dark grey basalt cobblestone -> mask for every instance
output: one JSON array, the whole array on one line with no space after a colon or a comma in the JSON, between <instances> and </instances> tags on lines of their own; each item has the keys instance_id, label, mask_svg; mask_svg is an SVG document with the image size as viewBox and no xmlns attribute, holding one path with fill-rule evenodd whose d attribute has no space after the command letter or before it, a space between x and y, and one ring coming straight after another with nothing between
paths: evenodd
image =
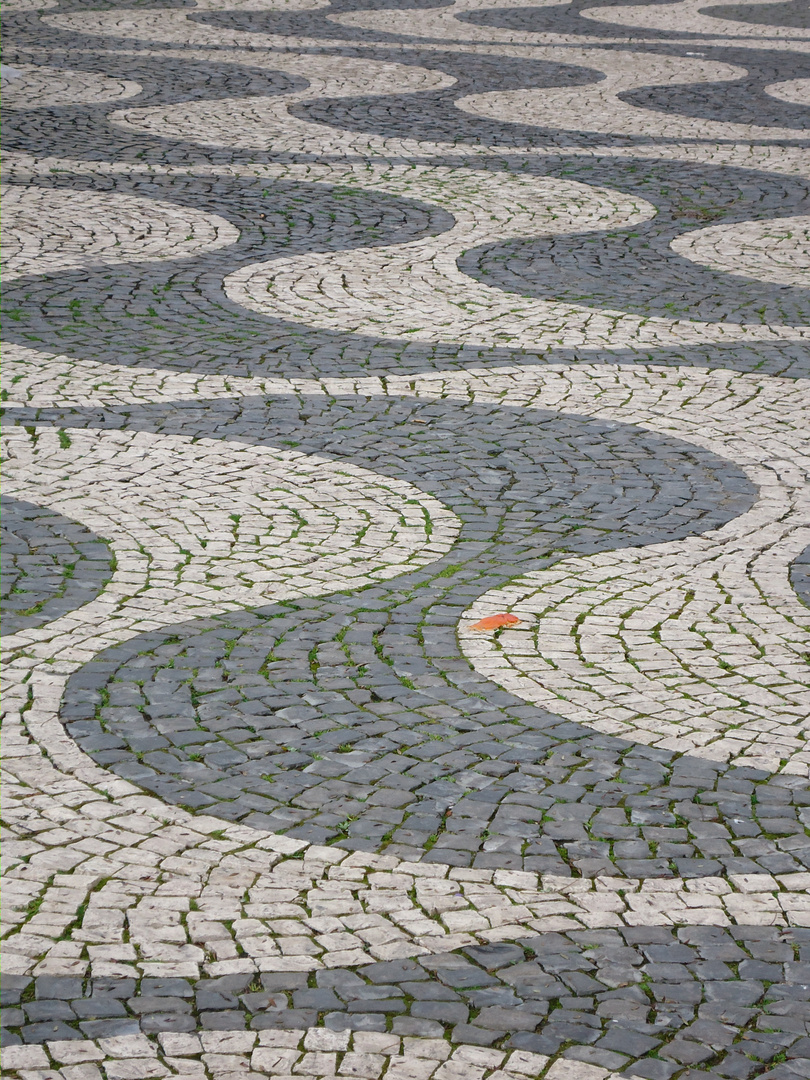
<instances>
[{"instance_id":1,"label":"dark grey basalt cobblestone","mask_svg":"<svg viewBox=\"0 0 810 1080\"><path fill-rule=\"evenodd\" d=\"M194 980L5 976L2 993L4 1045L164 1031L299 1029L321 1024L333 1030L385 1031L555 1055L652 1080L665 1080L674 1075L744 1080L766 1072L774 1080L790 1080L810 1076L810 930L760 926L679 928L643 927L529 935L516 943L468 947L455 953L306 973L245 974Z\"/></svg>"},{"instance_id":2,"label":"dark grey basalt cobblestone","mask_svg":"<svg viewBox=\"0 0 810 1080\"><path fill-rule=\"evenodd\" d=\"M810 607L810 545L793 561L790 570L790 578L792 586L802 601Z\"/></svg>"},{"instance_id":3,"label":"dark grey basalt cobblestone","mask_svg":"<svg viewBox=\"0 0 810 1080\"><path fill-rule=\"evenodd\" d=\"M71 611L94 598L111 577L113 568L112 555L105 541L80 524L52 510L3 495L0 505L2 541L2 631L7 634L42 625Z\"/></svg>"},{"instance_id":4,"label":"dark grey basalt cobblestone","mask_svg":"<svg viewBox=\"0 0 810 1080\"><path fill-rule=\"evenodd\" d=\"M775 3L730 4L712 5L701 9L701 13L712 17L776 27L792 27L806 29L810 28L810 11L804 0L785 0Z\"/></svg>"}]
</instances>

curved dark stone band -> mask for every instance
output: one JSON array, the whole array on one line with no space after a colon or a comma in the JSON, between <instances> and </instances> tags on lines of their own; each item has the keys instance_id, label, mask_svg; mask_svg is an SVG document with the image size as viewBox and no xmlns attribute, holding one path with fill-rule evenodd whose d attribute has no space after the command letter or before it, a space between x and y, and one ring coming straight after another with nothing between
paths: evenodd
<instances>
[{"instance_id":1,"label":"curved dark stone band","mask_svg":"<svg viewBox=\"0 0 810 1080\"><path fill-rule=\"evenodd\" d=\"M793 588L804 603L810 606L810 544L793 562L790 569L790 580Z\"/></svg>"},{"instance_id":2,"label":"curved dark stone band","mask_svg":"<svg viewBox=\"0 0 810 1080\"><path fill-rule=\"evenodd\" d=\"M810 289L772 284L712 270L683 258L669 248L669 243L684 230L657 218L652 222L597 237L593 233L511 241L468 250L458 262L461 270L486 284L525 296L551 297L558 302L616 309L651 317L701 319L707 322L722 322L732 305L734 320L751 324L761 317L770 324L801 326L810 321Z\"/></svg>"},{"instance_id":3,"label":"curved dark stone band","mask_svg":"<svg viewBox=\"0 0 810 1080\"><path fill-rule=\"evenodd\" d=\"M473 670L457 648L454 626L472 599L486 589L572 553L586 553L686 536L716 527L750 507L755 492L737 467L691 445L639 429L559 413L408 398L312 398L168 403L113 412L56 410L15 414L18 422L139 428L280 444L349 460L412 482L442 500L464 522L458 542L445 559L417 572L352 595L338 594L175 626L109 649L69 680L62 716L70 732L97 761L174 803L306 839L457 864L591 874L610 868L635 876L801 869L808 852L800 819L801 783L630 745L567 722L499 690ZM684 819L682 808L701 794L699 817Z\"/></svg>"},{"instance_id":4,"label":"curved dark stone band","mask_svg":"<svg viewBox=\"0 0 810 1080\"><path fill-rule=\"evenodd\" d=\"M755 4L712 4L700 9L700 13L717 18L766 26L810 29L810 13L806 4L799 0L781 0L783 2Z\"/></svg>"},{"instance_id":5,"label":"curved dark stone band","mask_svg":"<svg viewBox=\"0 0 810 1080\"><path fill-rule=\"evenodd\" d=\"M757 1075L773 1062L772 1080L796 1080L810 1056L810 1038L803 1034L810 1004L810 929L737 925L730 927L637 927L529 935L514 943L469 947L454 953L306 973L237 974L192 981L181 978L96 978L88 981L62 976L5 976L3 992L7 1018L20 1025L26 1042L169 1032L299 1029L320 1025L333 1031L377 1031L553 1055L567 1046L564 1057L614 1070L624 1069L647 1080L665 1080L683 1068L718 1066L720 1077L745 1078Z\"/></svg>"},{"instance_id":6,"label":"curved dark stone band","mask_svg":"<svg viewBox=\"0 0 810 1080\"><path fill-rule=\"evenodd\" d=\"M407 242L451 229L454 220L444 209L414 200L338 186L175 177L115 181L115 191L173 202L224 216L241 231L238 243L194 258L116 265L114 279L127 300L110 293L111 268L104 266L22 278L9 283L3 296L12 314L3 330L8 341L119 365L152 365L158 356L161 367L239 375L278 373L316 377L452 369L472 364L623 363L687 364L799 377L809 372L807 352L790 342L604 350L555 349L547 352L379 339L298 325L246 311L223 294L222 278L242 265L301 253ZM702 289L704 314L753 309L752 296L761 288L781 323L804 311L804 289L775 289L695 267L684 270L685 260L674 257L664 243L671 234L706 225L762 217L764 200L801 209L807 197L806 185L796 179L747 170L648 161L641 176L632 161L615 159L594 163L563 157L545 159L542 172L615 188L652 201L661 220L631 232L650 233L663 248L656 263L628 230L618 230L612 239L591 233L588 246L612 257L612 285L594 277L586 257L566 261L567 280L545 278L545 289L531 266L496 262L497 258L520 256L522 246L479 250L460 259L461 268L495 286L545 295L604 295L609 304L658 314L662 304L642 284L654 274L675 273L666 303L679 309ZM39 180L41 186L109 189L109 179L96 183L82 175ZM555 258L565 261L567 238L555 240ZM530 240L530 252L543 241Z\"/></svg>"},{"instance_id":7,"label":"curved dark stone band","mask_svg":"<svg viewBox=\"0 0 810 1080\"><path fill-rule=\"evenodd\" d=\"M8 496L1 496L0 503L2 518L2 631L5 635L40 626L70 612L98 595L112 575L112 555L106 542L84 526L50 509Z\"/></svg>"}]
</instances>

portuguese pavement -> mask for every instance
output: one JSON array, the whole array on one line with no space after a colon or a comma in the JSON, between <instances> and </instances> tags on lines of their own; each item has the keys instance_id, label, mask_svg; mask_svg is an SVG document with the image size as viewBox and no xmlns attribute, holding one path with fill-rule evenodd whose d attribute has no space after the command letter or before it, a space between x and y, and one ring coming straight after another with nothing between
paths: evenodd
<instances>
[{"instance_id":1,"label":"portuguese pavement","mask_svg":"<svg viewBox=\"0 0 810 1080\"><path fill-rule=\"evenodd\" d=\"M810 22L802 0L274 0L6 0L4 89L4 820L3 1071L12 1080L315 1080L810 1080L810 512L810 329ZM513 616L493 630L475 624L497 613Z\"/></svg>"}]
</instances>

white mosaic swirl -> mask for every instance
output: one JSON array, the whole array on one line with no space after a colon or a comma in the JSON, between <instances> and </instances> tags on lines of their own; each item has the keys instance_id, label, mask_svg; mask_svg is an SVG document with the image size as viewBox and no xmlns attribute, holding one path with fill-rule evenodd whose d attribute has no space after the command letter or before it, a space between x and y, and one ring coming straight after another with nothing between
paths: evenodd
<instances>
[{"instance_id":1,"label":"white mosaic swirl","mask_svg":"<svg viewBox=\"0 0 810 1080\"><path fill-rule=\"evenodd\" d=\"M327 16L330 21L342 26L400 35L419 40L446 39L455 45L461 42L479 43L489 45L493 43L527 46L532 44L582 42L584 36L552 33L539 33L478 25L459 18L469 12L492 10L493 0L455 0L445 6L420 10L416 21L411 11L385 8L344 12ZM569 0L509 0L508 9L567 7Z\"/></svg>"},{"instance_id":2,"label":"white mosaic swirl","mask_svg":"<svg viewBox=\"0 0 810 1080\"><path fill-rule=\"evenodd\" d=\"M720 325L651 319L517 296L470 279L456 267L456 258L472 246L518 236L601 230L634 224L654 215L654 208L637 197L565 180L488 174L460 169L436 169L409 172L407 185L384 179L363 186L414 196L452 211L457 224L445 233L406 244L279 258L239 269L225 279L225 291L232 300L261 314L314 326L390 338L532 348L554 345L596 346L740 339L803 338L802 328Z\"/></svg>"},{"instance_id":3,"label":"white mosaic swirl","mask_svg":"<svg viewBox=\"0 0 810 1080\"><path fill-rule=\"evenodd\" d=\"M282 34L242 31L213 27L189 18L191 12L163 9L140 11L133 8L108 11L61 12L42 18L49 26L78 33L167 43L173 41L204 45L290 48L291 39ZM545 34L480 27L455 17L466 12L492 8L491 0L456 0L453 4L435 9L419 9L416 22L413 10L373 9L327 14L328 20L336 25L382 32L424 42L449 40L455 47L460 43L480 44L488 47L494 43L508 45L585 43L588 39L583 35ZM326 0L292 0L275 4L261 0L205 0L197 5L197 10L305 10L328 7ZM515 0L509 7L536 7L565 6L568 0ZM323 45L323 40L316 37L300 37L292 40L298 47Z\"/></svg>"},{"instance_id":4,"label":"white mosaic swirl","mask_svg":"<svg viewBox=\"0 0 810 1080\"><path fill-rule=\"evenodd\" d=\"M462 194L442 185L446 170L429 172L419 167L404 181L357 170L351 180L365 188L413 195L450 209L460 219L476 202L499 225L478 220L474 235L464 222L441 236L403 245L304 255L243 268L226 278L226 290L232 300L260 313L326 329L423 340L539 348L547 346L658 345L740 340L804 339L805 328L647 319L625 314L508 295L464 276L455 265L456 256L476 243L499 242L506 235L523 236L633 223L656 212L647 203L611 191L612 208L602 210L605 192L577 184L581 197L579 213L569 210L571 183L525 179L505 173L490 179L478 172L473 186L462 169L452 174L465 185ZM436 89L454 81L437 72L352 58L328 58L276 55L271 62L280 69L309 78L310 85L304 93L235 101L192 102L172 107L120 110L110 117L121 128L216 146L335 155L376 148L381 152L425 152L433 144L377 139L290 117L288 105L325 96L349 96L389 92L395 84L399 92ZM627 109L640 132L679 137L678 118L626 105L615 96L622 90L642 85L738 79L745 69L715 62L650 55L639 68L637 56L599 50L535 49L539 57L600 68L608 77L594 88L506 92L463 98L459 107L504 119L540 122L533 108L537 95L546 95L546 123L566 127L565 115L584 116L599 129L601 115L611 130L623 130L617 116ZM773 130L721 124L724 139L773 135ZM532 116L525 116L509 94L530 95ZM302 178L328 177L328 168L301 170ZM601 104L580 99L580 94L596 94ZM415 320L408 314L414 309L431 315ZM555 200L540 207L541 192ZM511 187L515 194L505 203L503 195ZM512 231L504 233L504 210Z\"/></svg>"},{"instance_id":5,"label":"white mosaic swirl","mask_svg":"<svg viewBox=\"0 0 810 1080\"><path fill-rule=\"evenodd\" d=\"M478 25L459 18L468 12L497 7L491 0L457 0L438 9L420 10L416 20L410 10L371 9L347 12L327 16L331 21L344 26L405 36L420 43L434 39L445 40L456 46L461 43L472 43L523 46L554 44L589 44L593 39L585 32L580 34L545 31L537 32ZM584 9L579 13L584 17L615 26L614 37L601 37L602 42L625 43L628 36L641 37L644 30L665 30L685 37L691 44L695 43L692 34L697 33L713 36L712 44L725 43L720 36L735 38L756 38L757 48L795 48L795 41L808 36L808 32L789 27L760 26L711 16L707 10L712 0L683 0L683 2ZM507 9L565 7L568 0L509 0ZM627 26L642 33L628 35ZM759 0L742 0L753 4Z\"/></svg>"},{"instance_id":6,"label":"white mosaic swirl","mask_svg":"<svg viewBox=\"0 0 810 1080\"><path fill-rule=\"evenodd\" d=\"M435 500L404 481L385 480L362 468L288 450L140 432L38 429L33 437L22 428L11 428L5 437L5 492L51 508L82 523L110 542L119 566L103 593L85 606L34 631L24 631L6 638L7 650L47 642L48 653L57 658L91 657L103 644L186 619L273 601L357 588L396 576L439 558L451 547L458 529L458 520Z\"/></svg>"},{"instance_id":7,"label":"white mosaic swirl","mask_svg":"<svg viewBox=\"0 0 810 1080\"><path fill-rule=\"evenodd\" d=\"M103 37L133 39L142 42L174 42L190 45L213 46L219 48L236 46L267 48L290 42L282 36L219 28L188 18L195 11L239 10L244 11L301 11L314 10L328 6L328 0L246 0L240 3L229 0L204 0L193 9L165 9L139 10L135 8L56 13L43 16L42 21L58 30Z\"/></svg>"},{"instance_id":8,"label":"white mosaic swirl","mask_svg":"<svg viewBox=\"0 0 810 1080\"><path fill-rule=\"evenodd\" d=\"M5 972L88 977L212 977L246 971L316 971L322 968L351 968L371 962L445 953L469 945L515 940L533 933L629 926L710 925L810 925L809 874L749 874L641 880L601 875L594 880L515 871L467 869L317 845L169 807L93 763L67 736L50 711L58 703L64 678L53 668L32 673L33 704L25 710L25 728L17 709L26 703L27 686L9 682L6 750L13 764L7 791L9 825L20 824L43 839L6 846L9 868L42 852L50 838L37 821L51 822L64 830L59 839L72 873L41 881L37 877L10 878L4 900L9 925L25 923L28 904L38 897L68 905L62 912L84 908L83 931L71 942L48 940L48 918L26 924L25 932L5 943ZM54 761L44 760L24 729L29 728ZM87 849L88 833L106 845L103 854ZM71 806L60 805L60 788L71 793ZM126 922L128 943L121 943Z\"/></svg>"},{"instance_id":9,"label":"white mosaic swirl","mask_svg":"<svg viewBox=\"0 0 810 1080\"><path fill-rule=\"evenodd\" d=\"M579 64L603 72L605 77L601 82L584 86L498 91L467 96L455 102L456 106L466 112L500 121L536 125L541 127L616 136L643 136L674 140L678 139L745 142L801 139L804 133L794 128L784 128L719 121L642 108L623 101L618 94L640 88L733 81L745 77L746 69L712 60L621 50L554 49L542 52L553 53L560 62ZM626 13L628 8L616 9Z\"/></svg>"},{"instance_id":10,"label":"white mosaic swirl","mask_svg":"<svg viewBox=\"0 0 810 1080\"><path fill-rule=\"evenodd\" d=\"M3 274L7 280L29 274L42 274L69 268L95 264L185 258L233 244L239 239L239 230L221 216L167 202L123 194L7 185L2 188L4 212L3 245Z\"/></svg>"},{"instance_id":11,"label":"white mosaic swirl","mask_svg":"<svg viewBox=\"0 0 810 1080\"><path fill-rule=\"evenodd\" d=\"M471 151L467 144L412 140L343 130L290 115L289 106L326 97L379 96L437 90L454 84L454 78L437 70L356 58L276 53L259 61L267 67L308 79L310 85L303 91L269 97L184 102L178 105L124 109L110 113L110 121L124 129L206 145L291 153L349 155L449 153L458 154ZM743 67L709 60L612 49L577 48L544 45L531 49L531 60L582 66L584 74L603 73L604 79L595 84L557 88L499 91L465 96L454 103L461 110L497 121L600 134L645 136L670 141L687 140L676 155L718 161L718 142L794 140L802 138L802 131L692 118L630 105L616 95L639 87L740 80L746 73ZM748 144L738 152L742 164L760 166ZM770 147L758 154L766 163L791 149ZM672 149L655 147L652 156L672 154ZM512 54L516 49L493 46L491 51ZM702 149L695 139L710 141L716 145ZM496 148L475 148L475 152L500 152ZM235 62L240 54L230 53L227 58ZM168 32L157 37L172 39ZM438 44L424 48L438 50Z\"/></svg>"},{"instance_id":12,"label":"white mosaic swirl","mask_svg":"<svg viewBox=\"0 0 810 1080\"><path fill-rule=\"evenodd\" d=\"M627 27L683 33L686 26L690 34L723 35L733 38L779 38L794 42L810 38L810 31L792 26L760 25L717 17L711 14L711 4L704 0L680 0L676 3L653 4L634 6L609 6L582 10L583 17L618 27ZM759 4L762 0L740 0L740 4Z\"/></svg>"},{"instance_id":13,"label":"white mosaic swirl","mask_svg":"<svg viewBox=\"0 0 810 1080\"><path fill-rule=\"evenodd\" d=\"M354 96L396 94L438 89L452 85L455 78L438 70L352 57L289 52L290 38L268 35L266 41L252 41L252 45L285 50L265 53L256 48L228 48L220 37L203 43L218 46L217 57L224 64L243 64L272 71L283 71L309 81L308 89L286 95L184 102L180 105L117 110L109 115L109 121L124 129L210 146L254 149L263 153L318 155L335 159L360 157L367 166L381 156L413 158L431 154L501 156L501 146L449 141L438 142L357 132L301 119L288 113L288 106L326 96ZM690 138L685 141L665 141L634 147L635 157L663 158L763 169L793 175L810 171L806 149L792 145L696 142ZM140 40L184 43L181 50L159 49L159 57L209 62L212 54L206 49L195 50L186 44L187 35L204 24L187 24L167 30L153 12L126 11L137 23L129 36ZM534 48L528 54L522 47L506 45L477 46L456 45L457 51L488 52L566 64L572 61L574 49L545 46ZM20 151L8 151L5 158L10 167L18 162L26 174L49 171L50 165ZM614 70L616 66L606 50L580 49L588 70ZM659 139L673 139L659 112L637 109L647 120L645 132ZM276 175L297 167L273 163L254 166L257 175ZM555 137L549 149L510 147L510 155L557 153ZM62 166L76 172L89 171L85 161L65 159ZM296 38L296 47L318 49L323 43L318 39ZM119 165L97 162L89 172L119 172ZM426 41L419 46L424 53L441 52L445 45ZM111 17L119 12L72 13L63 17ZM603 156L625 156L624 147L600 147ZM517 118L507 109L502 119L508 124ZM691 78L700 79L697 68L691 69ZM178 17L181 12L157 12ZM484 107L497 109L488 99ZM355 15L375 15L379 12L362 12ZM610 98L608 111L617 104ZM568 153L593 153L568 149ZM723 65L729 71L743 70Z\"/></svg>"},{"instance_id":14,"label":"white mosaic swirl","mask_svg":"<svg viewBox=\"0 0 810 1080\"><path fill-rule=\"evenodd\" d=\"M44 65L14 64L15 77L3 82L3 108L20 109L44 108L96 103L119 100L135 96L143 89L137 82L82 71L51 67Z\"/></svg>"},{"instance_id":15,"label":"white mosaic swirl","mask_svg":"<svg viewBox=\"0 0 810 1080\"><path fill-rule=\"evenodd\" d=\"M675 239L670 246L681 256L715 270L782 285L810 287L810 216L779 218L714 226L688 233Z\"/></svg>"},{"instance_id":16,"label":"white mosaic swirl","mask_svg":"<svg viewBox=\"0 0 810 1080\"><path fill-rule=\"evenodd\" d=\"M773 98L790 103L810 107L810 79L803 78L770 84L764 88L764 92Z\"/></svg>"},{"instance_id":17,"label":"white mosaic swirl","mask_svg":"<svg viewBox=\"0 0 810 1080\"><path fill-rule=\"evenodd\" d=\"M265 11L290 12L312 10L328 6L328 0L193 0L193 11Z\"/></svg>"},{"instance_id":18,"label":"white mosaic swirl","mask_svg":"<svg viewBox=\"0 0 810 1080\"><path fill-rule=\"evenodd\" d=\"M808 543L807 404L801 392L783 412L773 399L778 389L769 387L760 424L747 429L746 441L688 428L678 433L743 465L761 493L752 510L717 530L680 541L566 560L478 597L458 630L463 649L477 670L516 695L597 730L661 748L772 770L805 771L810 763L810 692L806 662L810 633L807 610L797 599L788 580L789 565ZM514 613L522 623L491 635L471 630L471 624L485 615L502 611ZM792 410L792 463L786 465L780 427Z\"/></svg>"},{"instance_id":19,"label":"white mosaic swirl","mask_svg":"<svg viewBox=\"0 0 810 1080\"><path fill-rule=\"evenodd\" d=\"M6 0L4 8L8 14L38 11L58 6L59 0Z\"/></svg>"},{"instance_id":20,"label":"white mosaic swirl","mask_svg":"<svg viewBox=\"0 0 810 1080\"><path fill-rule=\"evenodd\" d=\"M465 251L478 244L499 243L510 237L602 230L635 224L653 216L656 208L637 197L562 179L524 177L441 167L409 170L405 181L395 176L357 177L362 186L418 198L452 211L457 224L442 234L405 244L308 254L248 265L225 277L225 291L233 301L262 314L315 327L391 338L538 349L550 346L617 347L745 340L805 339L807 328L726 322L716 324L651 318L514 295L471 279L458 268L456 260Z\"/></svg>"},{"instance_id":21,"label":"white mosaic swirl","mask_svg":"<svg viewBox=\"0 0 810 1080\"><path fill-rule=\"evenodd\" d=\"M508 611L521 618L521 625L501 632L496 640L461 627L464 650L478 671L516 695L606 733L701 757L776 770L796 752L807 754L810 700L804 656L810 644L810 625L800 604L789 598L787 567L810 539L810 531L763 533L758 514L747 539L730 530L676 545L654 545L638 553L567 560L552 570L527 576L507 588L485 593L465 615L472 621L494 611ZM762 555L758 544L769 545Z\"/></svg>"},{"instance_id":22,"label":"white mosaic swirl","mask_svg":"<svg viewBox=\"0 0 810 1080\"><path fill-rule=\"evenodd\" d=\"M288 110L291 105L324 97L379 96L437 90L452 86L457 80L446 73L421 67L350 56L327 56L278 52L258 60L263 66L308 80L308 86L302 91L273 96L184 102L180 105L123 109L110 113L110 122L125 130L178 139L208 146L223 146L281 153L305 153L338 158L357 153L365 155L375 148L378 153L405 151L412 155L434 145L405 140L391 140L344 131L327 125L310 122L291 115ZM256 58L251 53L250 64L256 64ZM244 54L231 59L247 59Z\"/></svg>"},{"instance_id":23,"label":"white mosaic swirl","mask_svg":"<svg viewBox=\"0 0 810 1080\"><path fill-rule=\"evenodd\" d=\"M282 40L280 36L228 30L210 27L188 17L196 12L235 11L266 11L291 12L315 10L329 6L329 0L194 0L193 6L186 9L157 8L144 10L124 7L118 9L65 12L44 16L41 21L58 29L84 34L136 39L140 41L175 41L187 44L213 45L220 47L234 45L267 45ZM18 3L26 3L30 0L13 0Z\"/></svg>"}]
</instances>

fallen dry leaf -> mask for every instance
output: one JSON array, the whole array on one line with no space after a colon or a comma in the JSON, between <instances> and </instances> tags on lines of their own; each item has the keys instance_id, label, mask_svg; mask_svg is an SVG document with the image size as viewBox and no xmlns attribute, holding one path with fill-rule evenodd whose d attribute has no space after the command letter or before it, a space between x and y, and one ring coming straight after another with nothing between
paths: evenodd
<instances>
[{"instance_id":1,"label":"fallen dry leaf","mask_svg":"<svg viewBox=\"0 0 810 1080\"><path fill-rule=\"evenodd\" d=\"M506 613L499 613L482 619L472 625L471 629L478 630L491 630L506 626L511 626L521 622L516 616Z\"/></svg>"}]
</instances>

